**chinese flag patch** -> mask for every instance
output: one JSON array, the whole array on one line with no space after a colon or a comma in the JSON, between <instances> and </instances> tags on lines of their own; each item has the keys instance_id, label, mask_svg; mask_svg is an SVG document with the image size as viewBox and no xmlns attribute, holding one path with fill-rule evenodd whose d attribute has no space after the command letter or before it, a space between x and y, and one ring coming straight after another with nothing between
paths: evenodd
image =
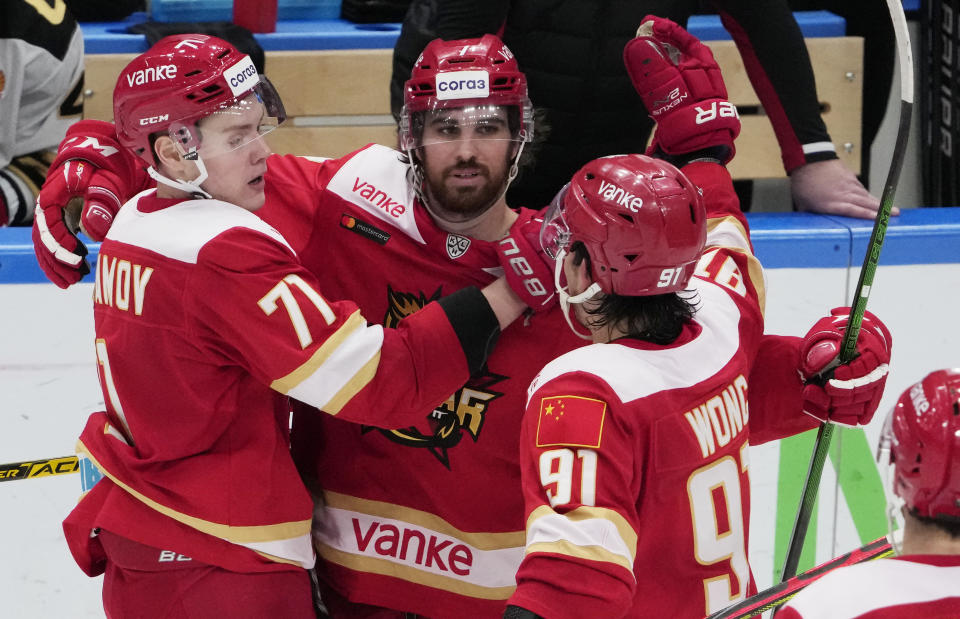
<instances>
[{"instance_id":1,"label":"chinese flag patch","mask_svg":"<svg viewBox=\"0 0 960 619\"><path fill-rule=\"evenodd\" d=\"M600 444L605 413L607 404L603 401L579 396L568 395L542 398L540 408L536 442L536 447L559 446L570 446L598 448Z\"/></svg>"}]
</instances>

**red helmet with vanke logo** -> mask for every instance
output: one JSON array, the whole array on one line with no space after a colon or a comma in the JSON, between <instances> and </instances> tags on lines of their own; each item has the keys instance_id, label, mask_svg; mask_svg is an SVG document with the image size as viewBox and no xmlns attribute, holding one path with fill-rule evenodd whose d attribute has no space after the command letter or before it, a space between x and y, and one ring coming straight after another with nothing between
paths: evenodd
<instances>
[{"instance_id":1,"label":"red helmet with vanke logo","mask_svg":"<svg viewBox=\"0 0 960 619\"><path fill-rule=\"evenodd\" d=\"M541 230L541 243L547 253L554 257L577 241L583 242L591 258L593 277L603 292L627 296L659 295L685 289L704 248L706 237L706 215L700 192L681 171L664 161L637 154L599 158L588 163L575 174L569 184L557 195L546 215Z\"/></svg>"},{"instance_id":2,"label":"red helmet with vanke logo","mask_svg":"<svg viewBox=\"0 0 960 619\"><path fill-rule=\"evenodd\" d=\"M515 141L527 142L532 139L533 129L532 107L528 97L525 76L520 70L512 53L498 37L488 34L480 38L445 41L438 38L430 42L414 65L410 78L406 83L399 135L402 149L408 150L419 147L423 113L442 109L493 106L507 106L511 132Z\"/></svg>"},{"instance_id":3,"label":"red helmet with vanke logo","mask_svg":"<svg viewBox=\"0 0 960 619\"><path fill-rule=\"evenodd\" d=\"M923 517L960 522L960 368L935 371L929 374L921 381L913 385L902 394L888 417L881 436L881 454L888 446L890 462L894 466L892 491L903 500L910 511Z\"/></svg>"},{"instance_id":4,"label":"red helmet with vanke logo","mask_svg":"<svg viewBox=\"0 0 960 619\"><path fill-rule=\"evenodd\" d=\"M114 118L120 143L132 150L150 165L154 164L150 137L157 133L168 133L180 146L184 153L194 156L202 138L194 125L198 120L231 106L253 94L266 110L265 126L259 132L264 133L284 120L285 114L279 97L267 79L258 73L252 60L229 43L216 37L198 34L179 34L162 38L146 52L138 56L121 71L114 92Z\"/></svg>"}]
</instances>

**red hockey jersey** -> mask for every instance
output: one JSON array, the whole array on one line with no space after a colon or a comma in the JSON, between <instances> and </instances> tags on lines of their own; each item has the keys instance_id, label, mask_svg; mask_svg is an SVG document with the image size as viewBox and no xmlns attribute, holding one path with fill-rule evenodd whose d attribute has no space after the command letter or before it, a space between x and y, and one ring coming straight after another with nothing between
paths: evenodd
<instances>
[{"instance_id":1,"label":"red hockey jersey","mask_svg":"<svg viewBox=\"0 0 960 619\"><path fill-rule=\"evenodd\" d=\"M483 374L474 377L436 409L425 408L418 421L403 429L387 432L310 414L295 414L293 444L303 468L316 475L326 505L317 522L316 541L322 578L349 600L436 617L499 617L515 586L514 575L524 553L524 511L520 485L519 446L520 422L529 382L546 362L584 343L570 332L558 310L517 321L503 332ZM398 152L374 144L336 161L273 156L268 162L266 207L258 212L293 244L307 268L318 274L326 294L355 300L367 317L389 326L418 310L428 301L467 285L485 285L501 272L493 244L440 230L417 200ZM792 367L778 387L764 394L779 402L799 402L800 383ZM770 338L766 354L774 361L796 359L796 338ZM765 440L808 428L815 422L809 418L789 428L774 418ZM719 226L713 235L744 239L737 223ZM729 176L701 174L702 183L730 187ZM398 392L409 387L397 382Z\"/></svg>"},{"instance_id":2,"label":"red hockey jersey","mask_svg":"<svg viewBox=\"0 0 960 619\"><path fill-rule=\"evenodd\" d=\"M322 578L350 600L438 617L499 617L515 585L514 574L522 556L524 539L518 459L519 427L526 387L545 362L583 343L570 332L558 310L519 319L502 333L484 371L449 393L440 407L427 407L405 428L389 432L310 414L295 415L292 441L300 459L317 475L326 505L316 537ZM269 159L267 206L259 213L293 243L306 267L319 274L325 294L355 300L367 318L389 326L418 311L430 300L469 285L483 286L502 273L493 244L440 230L416 199L398 152L374 144L340 160L314 161L292 157ZM412 386L398 379L394 385L399 395Z\"/></svg>"},{"instance_id":3,"label":"red hockey jersey","mask_svg":"<svg viewBox=\"0 0 960 619\"><path fill-rule=\"evenodd\" d=\"M825 576L800 592L776 614L778 619L953 619L960 617L960 555L906 555L898 557L867 562L840 569Z\"/></svg>"},{"instance_id":4,"label":"red hockey jersey","mask_svg":"<svg viewBox=\"0 0 960 619\"><path fill-rule=\"evenodd\" d=\"M518 587L510 602L546 617L701 617L741 599L754 590L747 558L750 502L748 449L754 409L748 403L748 392L763 333L763 275L751 249L746 221L738 209L725 169L711 164L694 164L683 169L694 183L705 188L708 219L707 247L689 287L698 295L698 311L674 343L664 346L627 338L574 350L548 364L531 384L521 437L521 464L526 513L526 554L517 576ZM767 367L768 376L795 374L796 356L783 355L780 368Z\"/></svg>"},{"instance_id":5,"label":"red hockey jersey","mask_svg":"<svg viewBox=\"0 0 960 619\"><path fill-rule=\"evenodd\" d=\"M86 572L97 573L96 549L88 546L91 528L102 527L127 538L237 571L270 570L287 563L309 569L314 563L310 532L313 505L289 454L289 396L310 403L339 418L384 427L402 427L418 420L423 409L433 407L470 376L455 330L435 303L393 330L370 325L353 302L331 302L276 229L239 207L214 200L161 200L150 189L129 202L119 212L99 253L94 291L96 351L107 412L92 414L78 444L78 452L89 456L107 477L88 494L64 524L71 547Z\"/></svg>"}]
</instances>

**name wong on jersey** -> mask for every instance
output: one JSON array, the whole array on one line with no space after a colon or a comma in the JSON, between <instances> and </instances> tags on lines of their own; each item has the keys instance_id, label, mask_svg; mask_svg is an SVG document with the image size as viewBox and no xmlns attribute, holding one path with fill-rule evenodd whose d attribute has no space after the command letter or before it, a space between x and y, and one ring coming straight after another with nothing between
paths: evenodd
<instances>
[{"instance_id":1,"label":"name wong on jersey","mask_svg":"<svg viewBox=\"0 0 960 619\"><path fill-rule=\"evenodd\" d=\"M722 390L684 414L695 435L702 452L702 456L706 458L725 446L739 434L747 424L749 419L747 396L747 382L741 373Z\"/></svg>"}]
</instances>

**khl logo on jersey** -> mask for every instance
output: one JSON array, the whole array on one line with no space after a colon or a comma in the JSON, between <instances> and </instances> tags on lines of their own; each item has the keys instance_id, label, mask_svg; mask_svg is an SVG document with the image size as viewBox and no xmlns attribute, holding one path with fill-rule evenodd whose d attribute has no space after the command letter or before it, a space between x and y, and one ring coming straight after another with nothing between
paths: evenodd
<instances>
[{"instance_id":1,"label":"khl logo on jersey","mask_svg":"<svg viewBox=\"0 0 960 619\"><path fill-rule=\"evenodd\" d=\"M466 237L450 233L447 238L446 247L448 255L451 259L456 259L464 255L467 251L471 243L470 239Z\"/></svg>"},{"instance_id":2,"label":"khl logo on jersey","mask_svg":"<svg viewBox=\"0 0 960 619\"><path fill-rule=\"evenodd\" d=\"M469 435L475 442L479 440L489 404L504 394L490 390L491 386L508 378L485 370L472 378L439 406L425 415L423 424L395 430L384 430L368 426L362 426L362 433L377 430L390 440L403 445L428 449L446 468L450 469L450 457L448 450L458 444L465 435ZM395 327L402 318L415 312L431 301L441 297L440 288L429 298L422 294L395 292L388 287L388 310L383 322L384 327Z\"/></svg>"}]
</instances>

